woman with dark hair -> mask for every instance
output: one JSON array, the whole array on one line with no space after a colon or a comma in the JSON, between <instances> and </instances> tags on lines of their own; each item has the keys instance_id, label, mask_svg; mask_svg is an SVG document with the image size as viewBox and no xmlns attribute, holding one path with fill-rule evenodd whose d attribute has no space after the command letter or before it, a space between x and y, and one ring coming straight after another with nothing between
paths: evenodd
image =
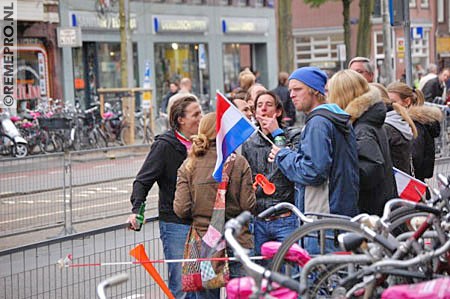
<instances>
[{"instance_id":1,"label":"woman with dark hair","mask_svg":"<svg viewBox=\"0 0 450 299\"><path fill-rule=\"evenodd\" d=\"M169 119L171 129L156 137L151 149L135 179L131 196L132 214L128 217L128 221L133 229L137 229L136 216L142 203L145 202L147 196L154 183L158 183L159 191L159 201L158 205L160 237L163 245L165 259L183 259L184 245L191 223L190 219L181 219L174 213L173 206L178 169L185 159L192 144L189 138L197 133L202 114L200 106L196 98L188 95L175 101L171 107ZM176 298L189 298L181 289L181 263L169 263L169 288Z\"/></svg>"},{"instance_id":2,"label":"woman with dark hair","mask_svg":"<svg viewBox=\"0 0 450 299\"><path fill-rule=\"evenodd\" d=\"M203 239L213 218L213 210L216 200L216 196L219 185L212 176L217 158L216 143L216 112L204 116L200 122L198 134L192 137L193 144L186 160L179 169L174 202L174 211L181 219L192 219L192 226ZM242 212L246 210L253 212L255 204L255 195L252 184L251 170L245 158L240 155L236 155L229 176L229 183L225 195L225 209L224 222L236 217ZM238 240L244 248L253 249L253 242L252 237L246 225L238 238ZM197 291L197 299L214 298L220 298L220 289ZM230 263L231 278L246 275L239 262ZM214 227L219 229L217 223L213 223ZM228 256L232 255L232 251L228 250Z\"/></svg>"}]
</instances>

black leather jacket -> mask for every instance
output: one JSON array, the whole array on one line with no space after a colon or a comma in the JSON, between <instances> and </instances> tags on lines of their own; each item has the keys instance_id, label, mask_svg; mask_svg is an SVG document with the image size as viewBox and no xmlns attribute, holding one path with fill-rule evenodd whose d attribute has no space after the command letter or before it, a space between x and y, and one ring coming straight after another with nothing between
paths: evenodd
<instances>
[{"instance_id":1,"label":"black leather jacket","mask_svg":"<svg viewBox=\"0 0 450 299\"><path fill-rule=\"evenodd\" d=\"M250 165L252 172L253 180L257 174L262 174L266 176L266 178L276 186L276 191L271 195L266 195L259 185L256 191L256 212L257 214L270 207L280 202L288 202L294 204L295 201L294 192L295 194L294 183L288 180L277 167L275 163L268 163L268 157L272 147L272 145L264 138L261 136L259 131L243 144L242 149L242 155L246 158ZM297 128L284 128L283 131L286 138L286 146L287 146L293 149L297 147L300 139L301 130ZM272 140L273 139L270 133L267 137Z\"/></svg>"}]
</instances>

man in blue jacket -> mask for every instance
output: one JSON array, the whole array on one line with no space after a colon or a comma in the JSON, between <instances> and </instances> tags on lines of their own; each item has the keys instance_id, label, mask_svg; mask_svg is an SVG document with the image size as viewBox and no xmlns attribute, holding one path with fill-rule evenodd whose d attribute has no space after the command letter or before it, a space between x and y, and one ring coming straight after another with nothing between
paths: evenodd
<instances>
[{"instance_id":1,"label":"man in blue jacket","mask_svg":"<svg viewBox=\"0 0 450 299\"><path fill-rule=\"evenodd\" d=\"M289 76L289 85L290 95L296 109L303 112L307 115L305 127L302 132L297 152L289 149L273 146L268 160L274 160L279 168L287 178L295 183L296 193L296 205L301 211L309 213L327 213L354 216L359 212L357 206L359 186L358 160L356 140L353 128L349 122L350 116L335 104L326 104L325 87L328 78L323 71L316 67L304 67L296 70Z\"/></svg>"}]
</instances>

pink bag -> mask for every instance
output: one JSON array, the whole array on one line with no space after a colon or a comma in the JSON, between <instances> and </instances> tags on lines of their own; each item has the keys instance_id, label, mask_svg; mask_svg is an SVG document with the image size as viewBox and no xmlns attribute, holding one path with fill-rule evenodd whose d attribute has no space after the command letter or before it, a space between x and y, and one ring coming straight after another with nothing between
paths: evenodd
<instances>
[{"instance_id":1,"label":"pink bag","mask_svg":"<svg viewBox=\"0 0 450 299\"><path fill-rule=\"evenodd\" d=\"M311 258L306 250L297 244L293 244L286 254L284 259L293 262L303 267ZM271 258L275 255L281 246L281 242L271 241L264 243L261 247L261 255Z\"/></svg>"},{"instance_id":2,"label":"pink bag","mask_svg":"<svg viewBox=\"0 0 450 299\"><path fill-rule=\"evenodd\" d=\"M237 278L231 280L226 286L227 296L228 299L248 299L252 293L252 289L255 285L253 278L249 277L243 277ZM294 299L298 298L298 294L296 292L284 287L279 287L277 284L273 283L275 289L269 293L273 298L284 299ZM262 291L266 290L267 285L262 285Z\"/></svg>"},{"instance_id":3,"label":"pink bag","mask_svg":"<svg viewBox=\"0 0 450 299\"><path fill-rule=\"evenodd\" d=\"M395 299L399 298L406 299L450 299L450 278L446 277L416 284L408 285L399 285L391 287L385 290L382 295L382 299Z\"/></svg>"}]
</instances>

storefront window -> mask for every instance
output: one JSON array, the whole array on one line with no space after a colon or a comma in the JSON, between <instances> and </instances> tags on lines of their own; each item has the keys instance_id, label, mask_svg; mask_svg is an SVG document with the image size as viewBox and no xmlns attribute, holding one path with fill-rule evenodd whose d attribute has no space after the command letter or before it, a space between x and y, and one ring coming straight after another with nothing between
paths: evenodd
<instances>
[{"instance_id":1,"label":"storefront window","mask_svg":"<svg viewBox=\"0 0 450 299\"><path fill-rule=\"evenodd\" d=\"M103 43L85 42L82 48L75 48L73 51L73 56L75 100L80 102L83 107L88 107L93 103L98 101L98 88L118 88L122 87L121 79L120 58L120 43ZM133 66L134 74L129 74L135 79L134 86L139 86L139 77L137 63L137 45L133 43Z\"/></svg>"},{"instance_id":2,"label":"storefront window","mask_svg":"<svg viewBox=\"0 0 450 299\"><path fill-rule=\"evenodd\" d=\"M121 87L121 80L120 61L121 57L120 52L120 43L98 43L98 52L99 74L99 83L102 88L114 88Z\"/></svg>"},{"instance_id":3,"label":"storefront window","mask_svg":"<svg viewBox=\"0 0 450 299\"><path fill-rule=\"evenodd\" d=\"M155 44L155 81L156 88L155 99L159 111L162 99L169 90L169 86L171 82L179 82L181 78L186 77L190 78L192 82L192 92L198 96L201 100L202 104L209 103L209 79L208 50L206 44L190 44L168 43L162 43L160 44Z\"/></svg>"},{"instance_id":4,"label":"storefront window","mask_svg":"<svg viewBox=\"0 0 450 299\"><path fill-rule=\"evenodd\" d=\"M247 44L224 44L223 49L223 56L224 78L224 92L229 93L235 89L239 86L238 77L239 73L246 67L252 69L251 45Z\"/></svg>"},{"instance_id":5,"label":"storefront window","mask_svg":"<svg viewBox=\"0 0 450 299\"><path fill-rule=\"evenodd\" d=\"M42 47L38 45L31 45L27 46L18 46L17 73L17 84L16 97L18 101L18 113L26 109L34 109L41 103L48 100L49 92L48 59L46 50Z\"/></svg>"}]
</instances>

